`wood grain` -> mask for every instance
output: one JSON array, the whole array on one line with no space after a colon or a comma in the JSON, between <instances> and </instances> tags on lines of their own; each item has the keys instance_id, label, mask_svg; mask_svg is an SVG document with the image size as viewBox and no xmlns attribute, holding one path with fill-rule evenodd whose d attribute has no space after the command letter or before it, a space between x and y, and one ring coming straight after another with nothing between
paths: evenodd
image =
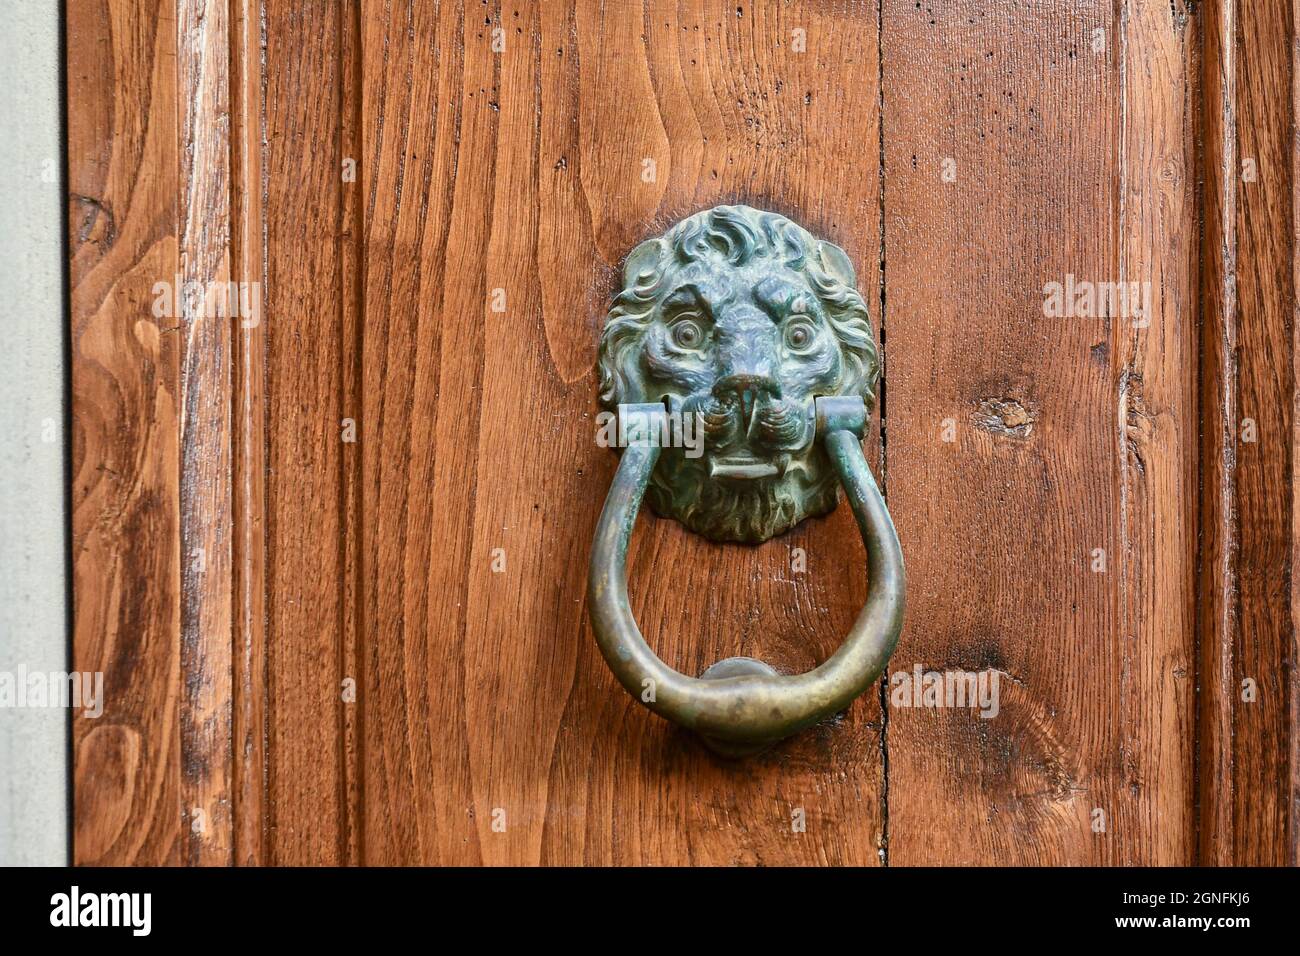
<instances>
[{"instance_id":1,"label":"wood grain","mask_svg":"<svg viewBox=\"0 0 1300 956\"><path fill-rule=\"evenodd\" d=\"M74 719L74 860L79 863L182 863L180 734L181 534L179 453L181 398L179 318L153 316L154 283L171 280L178 268L177 29L169 3L142 1L67 5L68 86L68 137L73 433L72 521L73 529L74 667L103 673L105 701L102 717Z\"/></svg>"},{"instance_id":2,"label":"wood grain","mask_svg":"<svg viewBox=\"0 0 1300 956\"><path fill-rule=\"evenodd\" d=\"M1233 670L1236 593L1237 532L1233 496L1235 458L1236 390L1233 384L1238 331L1236 301L1237 170L1234 113L1237 80L1231 67L1236 7L1231 1L1208 5L1203 13L1202 94L1203 137L1202 243L1199 281L1204 322L1201 351L1201 430L1200 569L1198 596L1198 853L1203 863L1228 866L1233 860L1234 750L1233 720L1235 693Z\"/></svg>"},{"instance_id":3,"label":"wood grain","mask_svg":"<svg viewBox=\"0 0 1300 956\"><path fill-rule=\"evenodd\" d=\"M895 709L889 720L890 863L1167 864L1190 860L1191 714L1190 586L1194 567L1194 301L1189 282L1191 132L1186 114L1189 37L1152 3L1130 3L1119 19L1112 4L1083 2L1037 8L1032 16L969 2L933 6L885 2L883 21L888 392L888 498L909 560L909 620L891 669L936 668L999 674L1000 713L988 720L973 710ZM1149 281L1154 306L1148 328L1118 317L1046 317L1045 285L1071 276L1086 282ZM955 162L955 182L941 179L944 160Z\"/></svg>"},{"instance_id":4,"label":"wood grain","mask_svg":"<svg viewBox=\"0 0 1300 956\"><path fill-rule=\"evenodd\" d=\"M344 370L350 359L347 312L340 259L342 193L341 118L343 113L341 5L269 0L264 3L265 83L264 199L266 262L264 391L266 450L265 513L268 864L329 865L349 862L354 828L348 818L344 683L353 670L345 655L345 597L348 592L344 507L349 456L367 436L367 424L345 388ZM354 422L356 441L348 444L345 419Z\"/></svg>"},{"instance_id":5,"label":"wood grain","mask_svg":"<svg viewBox=\"0 0 1300 956\"><path fill-rule=\"evenodd\" d=\"M1240 441L1236 450L1237 585L1238 597L1234 691L1250 678L1258 689L1255 701L1246 701L1238 690L1235 723L1233 862L1238 865L1283 865L1295 859L1296 835L1288 829L1296 803L1290 761L1291 740L1298 729L1289 723L1295 680L1295 641L1290 607L1294 488L1290 483L1295 411L1295 380L1291 340L1295 314L1292 162L1295 148L1294 110L1291 99L1295 33L1286 2L1238 3L1236 139L1239 159L1254 158L1258 178L1240 183L1238 198L1236 301L1239 317L1237 381L1238 437L1243 438L1246 418L1255 421L1258 441Z\"/></svg>"},{"instance_id":6,"label":"wood grain","mask_svg":"<svg viewBox=\"0 0 1300 956\"><path fill-rule=\"evenodd\" d=\"M1120 23L1121 92L1120 175L1115 191L1118 208L1118 279L1147 283L1142 317L1113 325L1114 383L1120 527L1119 610L1120 642L1118 710L1111 717L1121 739L1109 833L1116 845L1100 858L1123 865L1183 865L1194 861L1195 595L1198 465L1197 326L1195 173L1196 157L1195 76L1197 33L1187 5L1134 0L1124 7Z\"/></svg>"},{"instance_id":7,"label":"wood grain","mask_svg":"<svg viewBox=\"0 0 1300 956\"><path fill-rule=\"evenodd\" d=\"M232 818L234 861L237 865L263 865L269 858L269 828L267 784L267 697L265 484L266 480L265 361L264 315L255 322L240 322L234 334L235 360L232 406L232 498L233 582L236 609L232 629ZM231 10L230 100L232 117L231 154L231 256L245 282L258 282L266 292L266 250L264 242L264 126L261 3L257 0L240 0Z\"/></svg>"},{"instance_id":8,"label":"wood grain","mask_svg":"<svg viewBox=\"0 0 1300 956\"><path fill-rule=\"evenodd\" d=\"M1254 158L1258 176L1252 183L1243 178L1238 191L1236 306L1240 317L1237 366L1236 481L1238 627L1235 634L1234 689L1250 679L1258 690L1252 702L1238 692L1235 711L1234 864L1283 865L1293 857L1294 839L1288 833L1294 798L1291 784L1289 724L1294 641L1290 608L1293 492L1290 484L1295 388L1291 346L1294 312L1291 156L1295 148L1294 111L1290 102L1294 36L1287 4L1281 0L1238 5L1236 141L1239 159ZM1255 423L1257 441L1245 431L1248 418Z\"/></svg>"},{"instance_id":9,"label":"wood grain","mask_svg":"<svg viewBox=\"0 0 1300 956\"><path fill-rule=\"evenodd\" d=\"M226 135L228 39L225 3L186 0L174 5L127 2L76 5L67 11L72 275L74 470L74 660L78 669L104 672L105 717L75 721L75 859L81 863L229 864L233 853L231 814L231 614L230 307L196 291L229 282L229 143Z\"/></svg>"},{"instance_id":10,"label":"wood grain","mask_svg":"<svg viewBox=\"0 0 1300 956\"><path fill-rule=\"evenodd\" d=\"M1300 508L1296 507L1295 495L1300 482L1300 397L1294 397L1300 386L1297 380L1297 360L1300 356L1300 322L1292 321L1291 366L1293 389L1292 439L1290 445L1290 486L1287 490L1291 503L1291 562L1290 589L1291 619L1289 648L1286 659L1290 697L1288 732L1289 739L1290 787L1288 823L1289 831L1285 839L1285 853L1289 866L1300 866L1300 672L1295 664L1300 658L1300 572ZM1300 142L1292 148L1289 163L1286 167L1292 177L1291 264L1292 308L1297 308L1295 297L1300 285L1300 250L1296 247L1300 238ZM1290 122L1300 127L1300 51L1293 46ZM1292 10L1291 28L1293 37L1300 36L1300 5Z\"/></svg>"},{"instance_id":11,"label":"wood grain","mask_svg":"<svg viewBox=\"0 0 1300 956\"><path fill-rule=\"evenodd\" d=\"M882 832L878 708L868 698L843 719L760 761L728 766L640 708L619 690L597 654L584 617L585 567L595 520L616 459L594 443L594 351L616 268L631 245L692 211L732 199L781 209L849 249L875 302L879 207L873 159L878 139L874 10L865 4L793 5L775 13L723 3L672 7L581 4L396 7L363 15L366 265L364 500L367 863L873 863ZM864 594L862 551L845 511L757 550L703 545L670 523L644 518L633 545L632 599L643 628L667 660L692 673L731 653L756 654L793 671L807 669L835 648ZM801 577L788 571L793 546L807 548L810 571ZM791 813L805 809L808 832L792 833ZM807 53L790 49L795 28L807 30ZM504 289L506 311L491 311L493 289ZM653 182L641 179L645 158L657 164Z\"/></svg>"},{"instance_id":12,"label":"wood grain","mask_svg":"<svg viewBox=\"0 0 1300 956\"><path fill-rule=\"evenodd\" d=\"M185 862L192 865L228 865L233 858L232 787L232 619L233 611L231 442L233 326L245 324L236 305L209 309L206 297L202 308L184 316L181 362L182 413L180 422L181 650L182 697L179 705L182 779L182 816L186 826ZM179 208L181 218L178 275L188 288L192 282L206 289L246 280L230 270L230 125L213 120L229 113L229 4L224 0L186 0L176 5L180 93Z\"/></svg>"},{"instance_id":13,"label":"wood grain","mask_svg":"<svg viewBox=\"0 0 1300 956\"><path fill-rule=\"evenodd\" d=\"M108 0L67 5L73 435L74 664L105 673L105 717L74 721L76 861L114 864L1046 864L1295 863L1300 762L1295 575L1295 15L1282 0L1033 4L830 0L783 4L223 0ZM868 439L909 562L909 619L891 671L960 669L999 675L1000 714L881 706L883 692L758 759L725 763L630 700L609 675L586 623L584 574L596 518L617 458L595 444L595 345L623 255L685 215L724 201L780 210L850 252L886 357L878 432ZM646 514L633 535L632 606L655 651L686 673L739 653L805 671L835 649L865 596L864 553L846 508L757 548L713 545ZM153 315L155 282L260 282L259 321ZM1044 283L1148 282L1143 316L1045 317Z\"/></svg>"},{"instance_id":14,"label":"wood grain","mask_svg":"<svg viewBox=\"0 0 1300 956\"><path fill-rule=\"evenodd\" d=\"M1204 698L1200 720L1200 851L1203 862L1225 865L1278 865L1296 861L1296 702L1294 597L1295 289L1294 21L1285 2L1239 3L1223 0L1209 5L1204 60L1207 197L1203 251L1206 344L1202 366L1204 467L1201 659Z\"/></svg>"}]
</instances>

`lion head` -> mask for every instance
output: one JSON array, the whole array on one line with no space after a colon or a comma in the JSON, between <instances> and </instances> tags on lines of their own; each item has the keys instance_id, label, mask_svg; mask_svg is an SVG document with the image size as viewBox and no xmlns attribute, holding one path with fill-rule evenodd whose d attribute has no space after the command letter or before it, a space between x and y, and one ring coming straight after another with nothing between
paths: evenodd
<instances>
[{"instance_id":1,"label":"lion head","mask_svg":"<svg viewBox=\"0 0 1300 956\"><path fill-rule=\"evenodd\" d=\"M661 236L643 242L626 258L623 289L616 295L603 332L599 354L601 401L612 412L622 403L665 402L671 418L693 416L703 425L703 453L692 458L683 448L664 448L646 495L656 513L677 518L689 528L716 540L758 542L786 531L807 516L827 513L836 506L837 486L831 463L814 438L814 397L835 395L860 396L872 407L878 376L878 360L866 305L857 290L853 267L844 252L781 215L742 206L719 206L684 219Z\"/></svg>"}]
</instances>

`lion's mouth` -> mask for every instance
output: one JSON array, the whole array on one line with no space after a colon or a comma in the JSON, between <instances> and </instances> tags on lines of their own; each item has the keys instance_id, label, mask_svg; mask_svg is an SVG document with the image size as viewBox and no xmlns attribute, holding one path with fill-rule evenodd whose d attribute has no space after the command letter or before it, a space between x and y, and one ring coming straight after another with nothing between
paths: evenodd
<instances>
[{"instance_id":1,"label":"lion's mouth","mask_svg":"<svg viewBox=\"0 0 1300 956\"><path fill-rule=\"evenodd\" d=\"M743 480L752 480L783 477L790 461L791 456L788 452L771 457L763 458L746 455L735 455L727 457L709 458L710 477Z\"/></svg>"}]
</instances>

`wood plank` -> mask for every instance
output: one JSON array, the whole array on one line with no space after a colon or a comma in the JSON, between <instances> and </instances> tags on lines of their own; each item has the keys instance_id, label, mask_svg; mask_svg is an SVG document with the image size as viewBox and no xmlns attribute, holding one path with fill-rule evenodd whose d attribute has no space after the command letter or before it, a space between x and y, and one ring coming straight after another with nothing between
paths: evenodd
<instances>
[{"instance_id":1,"label":"wood plank","mask_svg":"<svg viewBox=\"0 0 1300 956\"><path fill-rule=\"evenodd\" d=\"M181 635L179 437L181 343L176 316L154 316L155 282L172 280L178 268L177 24L170 3L116 0L112 3L67 5L68 148L73 473L71 495L73 539L74 665L79 671L103 671L105 701L103 717L74 719L74 860L80 864L168 864L182 862L179 708Z\"/></svg>"},{"instance_id":2,"label":"wood plank","mask_svg":"<svg viewBox=\"0 0 1300 956\"><path fill-rule=\"evenodd\" d=\"M797 4L776 12L715 2L672 10L586 3L363 10L366 271L364 505L366 862L371 863L876 863L882 835L879 703L866 698L834 725L821 728L760 760L728 765L639 707L617 687L595 649L582 600L591 534L616 458L595 445L595 350L617 267L636 242L694 211L725 201L753 202L781 211L849 249L869 302L878 301L879 231L876 16L867 3ZM690 672L735 653L755 654L794 671L827 657L849 626L866 591L862 549L846 509L760 548L726 548L697 541L673 524L643 517L634 546L633 601L643 627L667 660ZM808 574L790 573L792 546L808 553ZM807 832L791 832L795 809L804 809ZM807 53L793 49L794 30L806 30ZM504 289L505 312L491 311L494 289ZM642 181L645 158L657 163L653 182ZM506 45L493 53L493 29Z\"/></svg>"},{"instance_id":3,"label":"wood plank","mask_svg":"<svg viewBox=\"0 0 1300 956\"><path fill-rule=\"evenodd\" d=\"M200 313L176 318L186 335L176 356L180 435L145 448L153 467L172 470L180 522L169 537L179 593L179 631L150 648L170 666L165 679L148 675L149 696L181 695L170 708L153 706L163 720L126 741L133 747L173 748L157 771L181 782L160 804L100 785L95 800L118 799L120 815L147 812L182 819L181 846L160 858L170 862L225 863L236 857L234 826L237 819L240 862L360 860L359 828L348 824L361 805L356 721L339 700L341 679L358 674L356 629L351 617L355 559L342 518L356 514L339 439L339 417L314 397L325 386L336 398L358 386L341 357L347 337L359 329L360 311L340 307L338 295L317 286L317 261L336 261L340 254L342 202L321 219L327 241L308 241L316 256L299 257L298 143L264 161L260 141L263 129L261 43L293 53L273 61L301 79L268 89L276 104L298 105L295 83L319 87L314 74L328 65L337 74L321 102L333 110L335 128L317 126L314 115L292 115L280 130L334 138L331 150L312 149L325 183L339 187L338 118L359 115L358 103L341 92L356 86L327 44L355 29L356 8L332 8L333 16L317 25L281 10L314 46L274 21L264 24L260 3L241 3L232 33L225 4L183 4L171 38L180 69L167 76L173 138L184 148L149 157L148 168L166 179L167 210L180 221L173 230L173 265L150 273L167 281L208 283L232 279L230 242L245 279L266 283L263 242L280 271L271 287L291 299L306 287L314 298L305 305L313 316L335 316L324 332L315 382L303 383L299 328L288 325L279 339L265 340L260 324L232 323ZM334 417L321 456L338 464L319 484L328 491L305 500L267 490L278 475L296 489L300 470L318 477L314 461L300 454L297 418L317 416L322 409ZM271 585L283 613L270 623L293 635L268 659L264 535L296 557L275 564L283 576ZM112 753L79 756L78 771L87 780L122 770L111 761L140 760L119 741ZM316 533L333 527L339 556L335 580L317 579ZM332 791L339 806L333 835L317 826L322 791ZM339 632L319 634L318 613L333 606L338 614ZM118 27L151 18L154 14L121 7ZM272 684L283 692L276 724L266 705ZM81 858L122 861L95 855L104 838L95 832ZM267 379L281 384L278 407L267 402ZM304 733L303 727L336 722L338 733ZM232 98L239 108L230 138L224 124ZM262 417L291 407L268 433ZM238 685L238 726L232 726L232 690ZM264 520L268 494L281 523ZM232 614L238 601L237 652L232 645ZM100 395L78 402L90 414ZM89 122L73 125L108 139ZM155 108L148 118L159 123L169 115ZM263 447L273 450L265 480ZM264 369L263 349L271 351L270 375ZM93 41L110 32L102 20Z\"/></svg>"},{"instance_id":4,"label":"wood plank","mask_svg":"<svg viewBox=\"0 0 1300 956\"><path fill-rule=\"evenodd\" d=\"M1120 141L1118 278L1148 283L1149 305L1141 318L1116 323L1113 328L1122 575L1118 575L1121 635L1118 710L1112 717L1120 736L1119 786L1126 799L1116 800L1108 832L1117 845L1104 858L1121 865L1181 865L1194 860L1195 612L1198 470L1197 320L1195 171L1196 167L1196 28L1186 7L1149 0L1129 0L1121 15L1122 94Z\"/></svg>"},{"instance_id":5,"label":"wood plank","mask_svg":"<svg viewBox=\"0 0 1300 956\"><path fill-rule=\"evenodd\" d=\"M909 621L891 669L929 668L999 675L999 713L989 720L970 709L894 708L888 720L890 863L1078 864L1184 862L1190 858L1190 708L1192 513L1180 497L1196 488L1188 447L1195 407L1186 382L1194 371L1188 240L1167 230L1189 229L1190 144L1182 110L1189 40L1165 4L1131 3L1119 19L1110 3L1080 2L1022 11L965 2L924 7L886 0L883 16L888 383L887 401L889 501L909 560ZM1046 317L1045 284L1069 277L1088 282L1150 281L1154 308L1148 328L1120 318ZM943 180L944 160L953 160L956 180Z\"/></svg>"},{"instance_id":6,"label":"wood plank","mask_svg":"<svg viewBox=\"0 0 1300 956\"><path fill-rule=\"evenodd\" d=\"M345 419L353 420L359 437L366 427L344 385L347 322L339 258L342 175L340 124L346 101L341 79L341 6L266 0L262 11L265 48L265 141L263 146L266 271L263 329L266 456L265 498L267 801L267 862L279 865L334 865L349 860L352 827L348 818L343 682L352 669L345 659L344 603L347 590L343 512L346 468Z\"/></svg>"},{"instance_id":7,"label":"wood plank","mask_svg":"<svg viewBox=\"0 0 1300 956\"><path fill-rule=\"evenodd\" d=\"M236 865L260 865L269 860L267 772L267 684L265 539L265 328L262 314L253 322L240 322L234 332L235 363L232 408L232 559L235 611L232 636L232 804L233 855ZM230 83L231 121L231 258L243 280L266 288L263 137L264 123L262 48L262 5L260 0L240 0L232 5Z\"/></svg>"},{"instance_id":8,"label":"wood plank","mask_svg":"<svg viewBox=\"0 0 1300 956\"><path fill-rule=\"evenodd\" d=\"M1234 493L1236 400L1233 369L1237 347L1236 282L1237 169L1233 107L1236 79L1230 60L1235 27L1233 2L1208 3L1202 17L1203 32L1201 114L1203 134L1200 288L1203 320L1200 378L1202 409L1199 585L1198 594L1198 860L1206 865L1230 865L1233 859L1234 798L1233 701L1237 698L1233 668L1236 592L1233 580L1237 550Z\"/></svg>"},{"instance_id":9,"label":"wood plank","mask_svg":"<svg viewBox=\"0 0 1300 956\"><path fill-rule=\"evenodd\" d=\"M1254 182L1241 181L1238 193L1236 300L1238 313L1236 490L1238 603L1234 689L1251 679L1258 690L1253 703L1237 692L1234 719L1234 863L1238 865L1284 865L1293 857L1295 837L1288 832L1293 805L1290 768L1290 739L1295 730L1289 723L1294 663L1294 634L1289 606L1294 488L1290 483L1295 387L1290 328L1296 316L1292 274L1295 251L1292 224L1293 184L1288 180L1294 146L1294 110L1291 98L1294 32L1286 0L1238 3L1235 63L1238 70L1235 111L1238 158L1255 160L1257 174ZM1246 419L1255 421L1258 441L1246 441Z\"/></svg>"},{"instance_id":10,"label":"wood plank","mask_svg":"<svg viewBox=\"0 0 1300 956\"><path fill-rule=\"evenodd\" d=\"M1293 601L1295 389L1293 328L1295 303L1294 148L1294 20L1289 5L1278 0L1252 3L1223 0L1209 5L1204 62L1206 147L1205 300L1204 425L1206 467L1203 523L1207 530L1202 579L1202 685L1207 691L1201 715L1200 851L1207 864L1279 865L1296 860L1295 630Z\"/></svg>"},{"instance_id":11,"label":"wood plank","mask_svg":"<svg viewBox=\"0 0 1300 956\"><path fill-rule=\"evenodd\" d=\"M231 442L233 327L249 320L239 314L240 294L230 295L230 284L248 281L230 270L230 124L222 120L229 115L229 4L224 0L185 0L177 4L180 139L178 197L180 220L178 276L187 290L193 285L206 290L199 304L187 307L182 320L180 455L181 616L180 670L183 677L180 716L181 801L186 841L182 856L189 865L228 865L233 861L232 788L232 617L233 611Z\"/></svg>"},{"instance_id":12,"label":"wood plank","mask_svg":"<svg viewBox=\"0 0 1300 956\"><path fill-rule=\"evenodd\" d=\"M366 850L368 863L480 863L472 815L464 707L466 674L463 659L465 585L473 492L472 453L476 438L485 295L482 278L495 116L485 91L493 86L493 60L466 11L450 3L435 12L431 7L365 12L362 39L364 122L361 168L365 200L365 271L366 331L362 342L366 435L363 445L364 561ZM416 50L432 51L433 61L416 63ZM445 334L453 344L444 362L441 352Z\"/></svg>"},{"instance_id":13,"label":"wood plank","mask_svg":"<svg viewBox=\"0 0 1300 956\"><path fill-rule=\"evenodd\" d=\"M73 651L79 668L105 671L105 722L80 723L74 759L80 803L75 855L78 862L226 864L232 860L231 789L231 638L230 445L232 301L221 297L231 279L228 243L230 146L226 129L229 41L224 2L188 0L171 10L127 1L69 11L70 167L74 171L73 254L74 419L80 432L73 494L85 505L74 519L77 620ZM81 95L92 86L107 96L102 104Z\"/></svg>"}]
</instances>

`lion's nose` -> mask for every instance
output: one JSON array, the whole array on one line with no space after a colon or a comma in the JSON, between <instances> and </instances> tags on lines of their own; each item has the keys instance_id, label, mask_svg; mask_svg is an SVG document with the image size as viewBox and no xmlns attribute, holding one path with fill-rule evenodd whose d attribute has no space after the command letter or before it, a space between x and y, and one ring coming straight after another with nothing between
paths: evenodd
<instances>
[{"instance_id":1,"label":"lion's nose","mask_svg":"<svg viewBox=\"0 0 1300 956\"><path fill-rule=\"evenodd\" d=\"M721 401L735 404L741 410L745 431L749 430L755 408L761 400L781 397L781 390L775 368L775 328L770 319L752 307L742 304L731 308L722 317L717 326L718 376L712 390L715 397Z\"/></svg>"},{"instance_id":2,"label":"lion's nose","mask_svg":"<svg viewBox=\"0 0 1300 956\"><path fill-rule=\"evenodd\" d=\"M779 398L781 393L779 384L768 367L760 367L750 371L732 373L721 378L714 384L713 393L718 399L736 398L747 392Z\"/></svg>"},{"instance_id":3,"label":"lion's nose","mask_svg":"<svg viewBox=\"0 0 1300 956\"><path fill-rule=\"evenodd\" d=\"M730 374L718 380L713 389L715 396L721 400L734 403L740 414L741 426L745 433L749 434L754 418L754 413L760 399L764 397L780 399L780 386L769 370L761 369Z\"/></svg>"}]
</instances>

